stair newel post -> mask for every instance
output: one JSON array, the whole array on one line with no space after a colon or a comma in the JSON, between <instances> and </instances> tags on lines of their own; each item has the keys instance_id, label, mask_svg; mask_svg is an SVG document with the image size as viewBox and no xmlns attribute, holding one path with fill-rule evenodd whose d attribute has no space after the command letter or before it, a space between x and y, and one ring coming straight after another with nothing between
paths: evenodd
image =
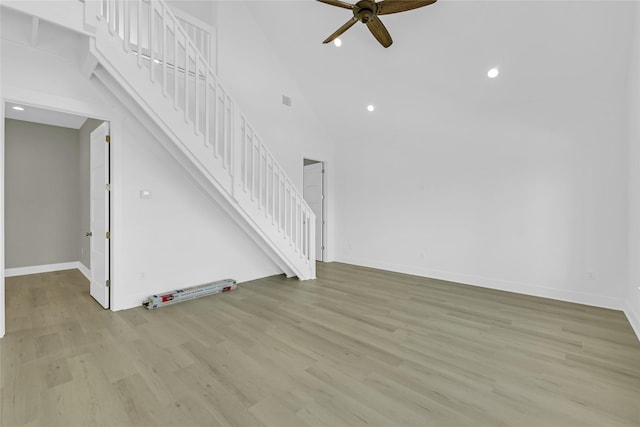
<instances>
[{"instance_id":1,"label":"stair newel post","mask_svg":"<svg viewBox=\"0 0 640 427\"><path fill-rule=\"evenodd\" d=\"M272 157L271 168L272 166L271 172L272 170L271 181L271 190L270 188L271 196L271 222L274 227L276 224L276 213L277 187L278 183L277 178L277 164L276 160Z\"/></svg>"},{"instance_id":2,"label":"stair newel post","mask_svg":"<svg viewBox=\"0 0 640 427\"><path fill-rule=\"evenodd\" d=\"M304 213L302 208L301 197L296 193L296 229L297 227L296 236L296 248L299 253L303 252L303 215Z\"/></svg>"},{"instance_id":3,"label":"stair newel post","mask_svg":"<svg viewBox=\"0 0 640 427\"><path fill-rule=\"evenodd\" d=\"M308 212L310 219L307 223L307 232L309 236L308 243L309 245L307 253L307 260L309 263L310 269L312 273L310 277L315 277L315 265L316 253L315 255L316 247L316 239L320 236L316 236L315 229L316 231L316 221L318 221L313 212L309 211Z\"/></svg>"}]
</instances>

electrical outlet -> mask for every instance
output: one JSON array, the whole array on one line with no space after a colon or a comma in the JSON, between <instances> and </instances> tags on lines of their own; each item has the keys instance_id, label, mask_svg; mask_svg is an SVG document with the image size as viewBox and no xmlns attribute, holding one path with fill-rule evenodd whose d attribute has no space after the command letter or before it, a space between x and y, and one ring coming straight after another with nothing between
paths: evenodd
<instances>
[{"instance_id":1,"label":"electrical outlet","mask_svg":"<svg viewBox=\"0 0 640 427\"><path fill-rule=\"evenodd\" d=\"M145 278L145 274L144 272L140 272L139 274L139 278L140 280L144 280Z\"/></svg>"},{"instance_id":2,"label":"electrical outlet","mask_svg":"<svg viewBox=\"0 0 640 427\"><path fill-rule=\"evenodd\" d=\"M587 272L587 278L590 280L594 279L593 278L593 272Z\"/></svg>"}]
</instances>

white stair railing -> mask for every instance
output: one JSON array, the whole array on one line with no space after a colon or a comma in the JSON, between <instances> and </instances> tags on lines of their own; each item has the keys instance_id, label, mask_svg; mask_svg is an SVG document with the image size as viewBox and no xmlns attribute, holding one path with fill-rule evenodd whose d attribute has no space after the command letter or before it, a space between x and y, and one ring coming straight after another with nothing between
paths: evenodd
<instances>
[{"instance_id":1,"label":"white stair railing","mask_svg":"<svg viewBox=\"0 0 640 427\"><path fill-rule=\"evenodd\" d=\"M315 216L287 175L225 90L206 58L198 49L169 7L161 0L99 0L97 25L107 25L108 32L96 31L96 37L106 33L112 38L118 38L122 54L137 62L139 71L173 106L173 113L167 113L166 108L159 108L157 115L180 114L188 131L176 131L177 135L210 176L251 220L252 226L258 228L267 241L301 280L315 278ZM139 90L137 96L145 98L144 90ZM167 124L176 118L167 118Z\"/></svg>"},{"instance_id":2,"label":"white stair railing","mask_svg":"<svg viewBox=\"0 0 640 427\"><path fill-rule=\"evenodd\" d=\"M215 72L217 69L217 56L214 29L196 19L189 16L185 13L177 11L173 11L177 19L187 34L190 40L195 43L196 49L200 52Z\"/></svg>"}]
</instances>

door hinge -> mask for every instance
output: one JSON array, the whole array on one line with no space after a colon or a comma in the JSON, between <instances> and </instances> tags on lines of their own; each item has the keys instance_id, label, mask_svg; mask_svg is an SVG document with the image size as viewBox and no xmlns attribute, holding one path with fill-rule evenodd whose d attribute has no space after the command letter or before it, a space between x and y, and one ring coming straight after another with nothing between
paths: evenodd
<instances>
[{"instance_id":1,"label":"door hinge","mask_svg":"<svg viewBox=\"0 0 640 427\"><path fill-rule=\"evenodd\" d=\"M108 230L106 233L106 239L110 239L110 233Z\"/></svg>"},{"instance_id":2,"label":"door hinge","mask_svg":"<svg viewBox=\"0 0 640 427\"><path fill-rule=\"evenodd\" d=\"M106 135L105 138L106 142L109 143L110 143L110 135Z\"/></svg>"},{"instance_id":3,"label":"door hinge","mask_svg":"<svg viewBox=\"0 0 640 427\"><path fill-rule=\"evenodd\" d=\"M109 288L110 286L110 281L108 278L106 281L106 287Z\"/></svg>"},{"instance_id":4,"label":"door hinge","mask_svg":"<svg viewBox=\"0 0 640 427\"><path fill-rule=\"evenodd\" d=\"M110 183L109 183L105 185L106 191L110 191Z\"/></svg>"}]
</instances>

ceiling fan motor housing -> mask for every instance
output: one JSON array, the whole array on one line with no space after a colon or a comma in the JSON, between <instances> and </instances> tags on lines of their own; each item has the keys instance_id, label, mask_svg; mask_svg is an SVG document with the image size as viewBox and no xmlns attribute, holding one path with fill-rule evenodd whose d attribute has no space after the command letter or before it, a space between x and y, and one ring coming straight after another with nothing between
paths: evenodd
<instances>
[{"instance_id":1,"label":"ceiling fan motor housing","mask_svg":"<svg viewBox=\"0 0 640 427\"><path fill-rule=\"evenodd\" d=\"M342 0L317 0L317 1L352 11L353 17L337 30L323 41L325 44L333 41L359 21L366 25L372 34L383 47L388 48L393 42L393 41L388 31L377 15L393 14L427 6L436 2L438 0L382 0L378 2L374 0L361 0L354 4L348 3Z\"/></svg>"},{"instance_id":2,"label":"ceiling fan motor housing","mask_svg":"<svg viewBox=\"0 0 640 427\"><path fill-rule=\"evenodd\" d=\"M365 24L373 17L376 15L377 10L377 6L375 1L361 0L354 6L353 11L355 18Z\"/></svg>"}]
</instances>

